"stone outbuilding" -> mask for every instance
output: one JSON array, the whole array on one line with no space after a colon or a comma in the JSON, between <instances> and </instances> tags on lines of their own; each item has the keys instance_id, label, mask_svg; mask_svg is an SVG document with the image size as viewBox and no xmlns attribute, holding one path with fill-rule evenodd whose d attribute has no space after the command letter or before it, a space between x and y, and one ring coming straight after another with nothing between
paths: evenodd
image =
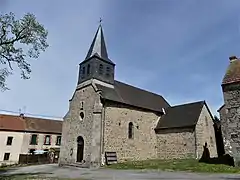
<instances>
[{"instance_id":1,"label":"stone outbuilding","mask_svg":"<svg viewBox=\"0 0 240 180\"><path fill-rule=\"evenodd\" d=\"M59 163L61 165L76 165L86 167L98 167L105 163L106 155L109 152L116 154L118 162L129 160L163 159L180 158L200 158L203 151L203 146L207 142L210 152L212 156L217 156L213 119L210 111L205 101L196 102L174 106L171 106L163 96L117 81L114 77L115 71L115 64L108 56L107 50L103 34L102 26L100 25L96 33L85 60L80 63L78 83L74 93L69 103L69 110L64 118L62 133L62 139Z\"/></svg>"}]
</instances>

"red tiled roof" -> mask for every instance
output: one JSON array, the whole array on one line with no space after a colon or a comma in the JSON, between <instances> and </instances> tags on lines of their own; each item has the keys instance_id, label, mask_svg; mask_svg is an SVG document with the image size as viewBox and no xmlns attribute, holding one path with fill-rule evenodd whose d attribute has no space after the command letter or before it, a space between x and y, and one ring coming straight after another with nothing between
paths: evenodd
<instances>
[{"instance_id":1,"label":"red tiled roof","mask_svg":"<svg viewBox=\"0 0 240 180\"><path fill-rule=\"evenodd\" d=\"M61 133L62 131L62 121L50 119L46 119L31 117L23 117L12 115L1 115L0 113L0 130L22 131L26 132L30 131L33 132L52 133Z\"/></svg>"},{"instance_id":2,"label":"red tiled roof","mask_svg":"<svg viewBox=\"0 0 240 180\"><path fill-rule=\"evenodd\" d=\"M231 60L230 58L230 63L228 67L222 82L223 85L232 83L239 82L240 80L240 60L236 58L237 59L233 59ZM234 57L229 57L232 58Z\"/></svg>"},{"instance_id":3,"label":"red tiled roof","mask_svg":"<svg viewBox=\"0 0 240 180\"><path fill-rule=\"evenodd\" d=\"M22 118L18 116L6 115L0 115L0 130L10 130L19 131L23 131L25 130L25 126L24 119L22 119Z\"/></svg>"}]
</instances>

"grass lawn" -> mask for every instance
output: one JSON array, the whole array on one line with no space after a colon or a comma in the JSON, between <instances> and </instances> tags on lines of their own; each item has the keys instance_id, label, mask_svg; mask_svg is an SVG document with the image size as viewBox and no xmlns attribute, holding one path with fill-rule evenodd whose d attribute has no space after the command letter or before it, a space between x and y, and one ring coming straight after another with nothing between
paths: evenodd
<instances>
[{"instance_id":1,"label":"grass lawn","mask_svg":"<svg viewBox=\"0 0 240 180\"><path fill-rule=\"evenodd\" d=\"M240 169L238 168L228 166L224 165L216 165L212 164L200 163L197 160L193 159L190 159L186 160L155 160L137 161L114 164L109 166L107 166L107 168L118 169L155 169L169 171L180 171L199 172L220 173L240 173Z\"/></svg>"}]
</instances>

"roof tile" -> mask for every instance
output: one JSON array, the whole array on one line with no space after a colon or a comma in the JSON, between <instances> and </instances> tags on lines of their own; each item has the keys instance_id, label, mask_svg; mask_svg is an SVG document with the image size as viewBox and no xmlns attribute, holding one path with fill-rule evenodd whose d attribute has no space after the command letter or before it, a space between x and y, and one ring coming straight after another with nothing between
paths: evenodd
<instances>
[{"instance_id":1,"label":"roof tile","mask_svg":"<svg viewBox=\"0 0 240 180\"><path fill-rule=\"evenodd\" d=\"M29 131L33 132L50 133L61 133L62 131L62 121L49 119L45 119L33 117L25 117L23 118L19 116L13 115L5 115L1 114L0 117L0 130L4 130L21 131L27 132Z\"/></svg>"}]
</instances>

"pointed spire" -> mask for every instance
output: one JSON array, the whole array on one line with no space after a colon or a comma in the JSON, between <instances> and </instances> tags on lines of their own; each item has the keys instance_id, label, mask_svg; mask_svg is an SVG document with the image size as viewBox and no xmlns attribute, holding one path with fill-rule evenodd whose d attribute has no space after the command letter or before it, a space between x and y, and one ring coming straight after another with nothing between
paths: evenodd
<instances>
[{"instance_id":1,"label":"pointed spire","mask_svg":"<svg viewBox=\"0 0 240 180\"><path fill-rule=\"evenodd\" d=\"M100 23L98 28L91 45L89 50L85 59L86 60L93 56L94 55L95 55L103 59L111 62L111 61L108 57L108 55L105 43L103 32L102 25L101 26L102 19L100 19Z\"/></svg>"}]
</instances>

